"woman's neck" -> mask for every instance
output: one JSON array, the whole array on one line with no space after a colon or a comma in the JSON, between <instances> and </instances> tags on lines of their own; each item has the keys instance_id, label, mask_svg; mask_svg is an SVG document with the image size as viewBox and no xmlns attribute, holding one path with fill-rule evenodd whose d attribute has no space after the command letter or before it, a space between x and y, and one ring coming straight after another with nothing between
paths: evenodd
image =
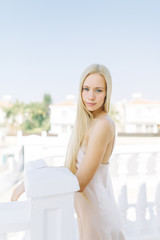
<instances>
[{"instance_id":1,"label":"woman's neck","mask_svg":"<svg viewBox=\"0 0 160 240\"><path fill-rule=\"evenodd\" d=\"M106 115L106 112L103 110L98 111L98 110L92 113L94 119L99 118L100 118L105 115Z\"/></svg>"}]
</instances>

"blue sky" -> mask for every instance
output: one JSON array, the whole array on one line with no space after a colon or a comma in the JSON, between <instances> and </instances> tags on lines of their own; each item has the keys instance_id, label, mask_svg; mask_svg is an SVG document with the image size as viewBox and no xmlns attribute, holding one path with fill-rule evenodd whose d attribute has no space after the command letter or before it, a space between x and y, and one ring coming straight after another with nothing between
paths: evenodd
<instances>
[{"instance_id":1,"label":"blue sky","mask_svg":"<svg viewBox=\"0 0 160 240\"><path fill-rule=\"evenodd\" d=\"M44 1L40 0L6 0L0 2L0 100L4 94L10 94L16 99L27 102L32 101L40 101L44 93L50 93L55 103L64 100L67 94L73 94L77 95L80 76L85 67L92 63L101 63L106 65L110 70L113 81L112 103L125 98L130 99L133 92L142 92L145 99L160 100L160 13L160 4L159 0L133 0L135 1L119 0L84 0L52 1L48 0Z\"/></svg>"}]
</instances>

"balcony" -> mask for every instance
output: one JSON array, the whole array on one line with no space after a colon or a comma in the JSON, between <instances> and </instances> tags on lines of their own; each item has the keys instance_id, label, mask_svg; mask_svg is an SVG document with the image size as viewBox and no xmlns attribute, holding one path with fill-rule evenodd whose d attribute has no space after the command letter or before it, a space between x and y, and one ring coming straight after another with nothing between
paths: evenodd
<instances>
[{"instance_id":1,"label":"balcony","mask_svg":"<svg viewBox=\"0 0 160 240\"><path fill-rule=\"evenodd\" d=\"M0 203L0 240L8 240L13 232L17 232L16 240L32 239L45 240L78 240L77 220L75 214L73 201L74 197L74 191L78 191L78 183L76 177L65 168L57 165L63 165L64 157L61 152L53 154L53 148L43 145L43 156L45 160L30 161L26 166L25 183L27 199L23 201ZM117 146L112 156L110 170L116 199L124 221L127 240L160 240L160 144L151 143L153 144L121 145ZM29 154L30 150L29 145L25 145L26 149L26 157L31 157ZM47 161L50 166L45 165ZM21 231L22 233L20 238Z\"/></svg>"}]
</instances>

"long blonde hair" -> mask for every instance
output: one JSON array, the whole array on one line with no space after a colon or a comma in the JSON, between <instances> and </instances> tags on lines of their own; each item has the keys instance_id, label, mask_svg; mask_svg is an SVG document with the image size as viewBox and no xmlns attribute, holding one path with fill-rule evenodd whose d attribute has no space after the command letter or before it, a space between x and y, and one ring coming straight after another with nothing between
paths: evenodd
<instances>
[{"instance_id":1,"label":"long blonde hair","mask_svg":"<svg viewBox=\"0 0 160 240\"><path fill-rule=\"evenodd\" d=\"M87 130L91 123L93 119L93 116L91 112L89 112L83 103L82 98L82 90L83 84L87 76L93 73L97 73L101 74L104 78L106 82L106 88L107 86L106 93L106 98L104 104L104 110L107 114L108 113L110 108L110 104L112 88L112 81L110 73L106 66L98 64L92 64L85 69L81 76L79 90L79 95L77 107L77 112L76 119L72 134L71 135L68 147L65 162L65 166L70 169L71 172L76 173L76 164L77 154Z\"/></svg>"}]
</instances>

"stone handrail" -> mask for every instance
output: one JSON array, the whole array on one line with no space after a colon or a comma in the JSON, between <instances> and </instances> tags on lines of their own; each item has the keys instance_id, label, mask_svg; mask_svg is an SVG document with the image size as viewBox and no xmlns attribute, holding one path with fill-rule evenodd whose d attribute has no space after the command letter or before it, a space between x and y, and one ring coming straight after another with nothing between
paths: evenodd
<instances>
[{"instance_id":1,"label":"stone handrail","mask_svg":"<svg viewBox=\"0 0 160 240\"><path fill-rule=\"evenodd\" d=\"M48 167L43 160L28 163L26 170L25 181L25 185L26 193L28 200L26 201L3 203L0 204L0 239L7 240L7 233L14 232L25 231L27 230L29 234L27 239L36 240L34 239L42 240L51 239L60 240L58 239L67 240L74 240L73 232L74 232L73 216L74 214L74 192L79 190L79 186L77 178L65 167Z\"/></svg>"},{"instance_id":2,"label":"stone handrail","mask_svg":"<svg viewBox=\"0 0 160 240\"><path fill-rule=\"evenodd\" d=\"M76 177L63 167L48 167L43 160L39 160L41 161L28 163L26 170L25 186L27 191L28 201L12 203L4 203L0 204L0 233L1 239L6 240L6 233L13 231L28 230L31 234L31 239L37 239L41 240L52 239L69 240L74 239L72 234L73 232L73 214L74 210L73 205L73 194L78 188L78 183ZM127 236L127 240L160 240L160 154L158 145L152 148L140 147L134 147L127 150L123 147L116 150L113 156L113 161L111 165L116 163L116 177L118 184L119 191L117 201L124 220ZM152 163L152 182L153 186L156 190L154 200L148 200L148 182L149 162ZM137 194L137 200L133 203L128 203L128 191L134 185L138 189ZM134 184L130 173L132 162L136 165L136 178L134 175ZM134 220L129 218L130 212L134 215ZM68 226L69 231L64 227ZM23 215L23 219L19 216ZM58 155L56 159L57 162Z\"/></svg>"}]
</instances>

